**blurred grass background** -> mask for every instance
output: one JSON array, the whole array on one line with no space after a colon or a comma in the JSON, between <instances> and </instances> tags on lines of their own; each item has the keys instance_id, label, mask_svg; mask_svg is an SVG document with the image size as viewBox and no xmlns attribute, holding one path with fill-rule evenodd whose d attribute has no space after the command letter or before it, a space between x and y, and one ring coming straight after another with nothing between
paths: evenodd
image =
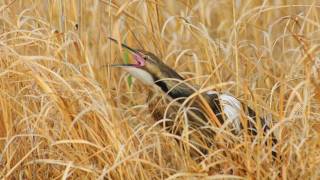
<instances>
[{"instance_id":1,"label":"blurred grass background","mask_svg":"<svg viewBox=\"0 0 320 180\"><path fill-rule=\"evenodd\" d=\"M223 178L318 179L320 175L320 117L319 110L320 90L319 71L320 3L315 0L269 1L247 0L200 0L132 0L2 0L0 6L0 177L6 179L98 179L162 179ZM123 41L133 47L142 48L155 53L167 64L175 69L186 78L193 78L193 83L207 87L212 86L221 91L230 92L265 116L272 117L275 131L279 139L278 151L282 159L276 163L266 156L264 146L248 142L236 143L225 142L223 148L213 148L208 157L200 163L191 158L188 152L177 143L175 136L165 131L151 116L147 106L148 88L134 79L128 81L126 73L116 69L110 69L105 65L123 62L124 55L116 44L112 44L107 39L108 35Z\"/></svg>"}]
</instances>

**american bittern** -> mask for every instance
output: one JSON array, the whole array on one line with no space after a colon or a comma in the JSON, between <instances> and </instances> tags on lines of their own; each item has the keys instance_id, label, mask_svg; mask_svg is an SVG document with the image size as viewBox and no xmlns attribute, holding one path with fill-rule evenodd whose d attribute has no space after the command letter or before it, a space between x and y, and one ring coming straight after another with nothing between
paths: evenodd
<instances>
[{"instance_id":1,"label":"american bittern","mask_svg":"<svg viewBox=\"0 0 320 180\"><path fill-rule=\"evenodd\" d=\"M187 107L188 115L188 127L197 133L202 135L202 139L209 148L214 142L212 140L215 134L214 130L209 127L213 125L220 127L227 124L232 127L231 132L238 136L243 129L247 129L249 134L254 136L258 134L257 127L261 127L264 134L270 129L265 119L260 117L256 117L256 112L248 106L242 103L236 98L231 95L214 91L210 91L202 93L198 93L198 89L187 83L183 77L170 67L162 62L157 56L150 52L143 50L134 49L122 43L121 46L129 50L133 55L136 63L132 64L113 64L112 67L120 67L128 72L133 76L143 82L144 84L160 88L165 93L168 95L169 99ZM172 131L181 136L181 128L172 128L177 124L174 122L167 122L166 125ZM272 139L272 145L276 145L277 141L271 133ZM112 38L108 38L116 43L120 43ZM177 112L178 108L173 108L172 112ZM276 157L276 152L273 150L272 154Z\"/></svg>"}]
</instances>

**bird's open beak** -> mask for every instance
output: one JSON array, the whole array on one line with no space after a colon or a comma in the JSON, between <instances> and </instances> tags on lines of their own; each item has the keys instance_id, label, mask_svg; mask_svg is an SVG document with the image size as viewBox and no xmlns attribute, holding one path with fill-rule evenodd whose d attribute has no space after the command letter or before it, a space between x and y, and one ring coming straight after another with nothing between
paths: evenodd
<instances>
[{"instance_id":1,"label":"bird's open beak","mask_svg":"<svg viewBox=\"0 0 320 180\"><path fill-rule=\"evenodd\" d=\"M129 50L133 55L136 62L135 64L113 64L110 66L115 67L124 67L128 66L139 67L143 67L145 63L145 61L143 57L143 54L137 50L130 47L122 43L121 42L121 46ZM120 43L118 41L110 37L108 37L110 40L116 43Z\"/></svg>"}]
</instances>

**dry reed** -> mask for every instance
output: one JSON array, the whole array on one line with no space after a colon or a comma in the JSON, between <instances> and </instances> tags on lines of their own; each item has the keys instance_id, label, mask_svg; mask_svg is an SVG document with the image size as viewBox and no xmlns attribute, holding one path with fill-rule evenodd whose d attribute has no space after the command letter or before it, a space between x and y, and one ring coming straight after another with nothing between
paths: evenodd
<instances>
[{"instance_id":1,"label":"dry reed","mask_svg":"<svg viewBox=\"0 0 320 180\"><path fill-rule=\"evenodd\" d=\"M88 179L195 179L199 178L208 179L318 179L320 175L320 118L319 109L320 93L319 70L320 5L318 1L306 0L279 1L203 0L164 0L82 0L5 0L0 2L0 157L0 177L6 179L65 179L69 178ZM131 46L152 51L194 84L201 85L202 90L217 89L231 93L257 110L259 114L267 117L273 120L272 132L276 132L279 142L277 149L281 160L273 161L270 157L270 147L265 146L262 140L249 141L245 138L239 138L222 131L217 137L217 147L212 149L206 159L200 162L192 158L186 148L176 140L189 144L187 138L177 136L165 131L160 124L153 119L146 103L149 89L133 78L131 83L127 78L127 74L117 69L110 69L104 65L122 61L123 57L117 45L110 43L107 39L108 35L124 41Z\"/></svg>"}]
</instances>

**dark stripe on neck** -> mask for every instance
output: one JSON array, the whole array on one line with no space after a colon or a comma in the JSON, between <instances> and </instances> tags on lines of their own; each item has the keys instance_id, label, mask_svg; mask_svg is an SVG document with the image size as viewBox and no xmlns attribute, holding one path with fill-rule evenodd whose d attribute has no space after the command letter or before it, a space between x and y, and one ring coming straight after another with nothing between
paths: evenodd
<instances>
[{"instance_id":1,"label":"dark stripe on neck","mask_svg":"<svg viewBox=\"0 0 320 180\"><path fill-rule=\"evenodd\" d=\"M180 91L178 91L174 89L172 90L170 90L168 94L171 98L175 99L178 98L185 98L190 96L190 94L187 94ZM183 100L185 99L180 99Z\"/></svg>"},{"instance_id":2,"label":"dark stripe on neck","mask_svg":"<svg viewBox=\"0 0 320 180\"><path fill-rule=\"evenodd\" d=\"M168 86L164 80L155 79L155 84L159 86L162 90L163 91L169 95L170 97L174 99L179 98L189 97L192 93L192 89L191 91L190 88L183 83L177 85L173 87L168 87Z\"/></svg>"},{"instance_id":3,"label":"dark stripe on neck","mask_svg":"<svg viewBox=\"0 0 320 180\"><path fill-rule=\"evenodd\" d=\"M168 92L168 88L166 84L166 83L160 80L156 79L155 82L155 84L159 86L163 91L167 93Z\"/></svg>"}]
</instances>

